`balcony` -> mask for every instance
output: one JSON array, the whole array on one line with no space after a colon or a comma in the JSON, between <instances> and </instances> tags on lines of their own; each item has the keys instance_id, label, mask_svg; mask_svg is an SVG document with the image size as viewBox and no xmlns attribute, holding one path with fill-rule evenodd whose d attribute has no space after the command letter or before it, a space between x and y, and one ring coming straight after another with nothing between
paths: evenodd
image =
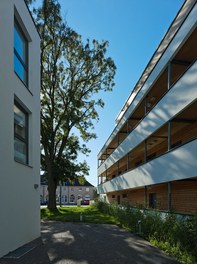
<instances>
[{"instance_id":1,"label":"balcony","mask_svg":"<svg viewBox=\"0 0 197 264\"><path fill-rule=\"evenodd\" d=\"M108 181L101 184L97 187L99 194L105 193L124 190L162 183L195 177L197 174L196 156L197 142L197 138L179 147L175 148L160 156L135 168L125 172L119 176L117 176Z\"/></svg>"},{"instance_id":2,"label":"balcony","mask_svg":"<svg viewBox=\"0 0 197 264\"><path fill-rule=\"evenodd\" d=\"M184 74L165 95L143 119L137 125L130 133L121 143L119 146L116 146L111 154L109 153L106 159L100 166L98 169L98 175L102 175L104 172L123 158L131 151L141 144L144 141L161 128L186 108L197 98L196 80L197 68L197 60L192 65Z\"/></svg>"}]
</instances>

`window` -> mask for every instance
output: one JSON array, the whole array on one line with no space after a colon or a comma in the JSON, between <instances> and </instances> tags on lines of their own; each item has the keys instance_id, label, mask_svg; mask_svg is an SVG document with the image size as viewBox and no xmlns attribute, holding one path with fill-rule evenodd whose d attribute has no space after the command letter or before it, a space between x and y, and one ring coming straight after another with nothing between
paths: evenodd
<instances>
[{"instance_id":1,"label":"window","mask_svg":"<svg viewBox=\"0 0 197 264\"><path fill-rule=\"evenodd\" d=\"M117 203L120 204L120 195L118 195L117 198Z\"/></svg>"},{"instance_id":2,"label":"window","mask_svg":"<svg viewBox=\"0 0 197 264\"><path fill-rule=\"evenodd\" d=\"M72 193L72 195L70 195L70 203L74 203L75 199L75 197Z\"/></svg>"},{"instance_id":3,"label":"window","mask_svg":"<svg viewBox=\"0 0 197 264\"><path fill-rule=\"evenodd\" d=\"M86 187L86 192L89 192L89 187Z\"/></svg>"},{"instance_id":4,"label":"window","mask_svg":"<svg viewBox=\"0 0 197 264\"><path fill-rule=\"evenodd\" d=\"M27 87L28 81L28 64L27 60L28 52L28 43L26 38L17 22L18 21L15 21L14 30L14 68L15 72Z\"/></svg>"},{"instance_id":5,"label":"window","mask_svg":"<svg viewBox=\"0 0 197 264\"><path fill-rule=\"evenodd\" d=\"M28 114L22 109L23 108L16 103L14 105L14 156L15 160L23 163L26 164L28 163Z\"/></svg>"},{"instance_id":6,"label":"window","mask_svg":"<svg viewBox=\"0 0 197 264\"><path fill-rule=\"evenodd\" d=\"M150 193L149 196L149 207L155 209L157 206L157 197L156 193Z\"/></svg>"}]
</instances>

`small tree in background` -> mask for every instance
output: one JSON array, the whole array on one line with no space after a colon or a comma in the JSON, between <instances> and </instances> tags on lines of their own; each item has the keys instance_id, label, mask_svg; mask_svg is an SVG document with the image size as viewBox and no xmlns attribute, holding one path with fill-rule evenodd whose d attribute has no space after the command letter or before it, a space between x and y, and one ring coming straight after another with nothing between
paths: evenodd
<instances>
[{"instance_id":1,"label":"small tree in background","mask_svg":"<svg viewBox=\"0 0 197 264\"><path fill-rule=\"evenodd\" d=\"M41 37L41 147L41 164L47 175L49 196L48 209L56 209L56 190L58 182L65 177L88 174L88 167L86 162L77 164L76 159L80 151L84 154L90 153L85 143L92 139L96 139L96 134L93 132L94 126L93 122L99 119L97 107L104 107L104 102L95 95L102 91L111 91L114 85L115 65L111 58L106 57L108 42L103 40L100 44L97 40L82 42L82 37L72 29L66 25L62 18L60 5L57 0L43 0L41 7L32 10L36 25ZM83 140L84 144L80 144L76 131L78 131L81 139ZM31 0L27 3L31 4L35 0Z\"/></svg>"}]
</instances>

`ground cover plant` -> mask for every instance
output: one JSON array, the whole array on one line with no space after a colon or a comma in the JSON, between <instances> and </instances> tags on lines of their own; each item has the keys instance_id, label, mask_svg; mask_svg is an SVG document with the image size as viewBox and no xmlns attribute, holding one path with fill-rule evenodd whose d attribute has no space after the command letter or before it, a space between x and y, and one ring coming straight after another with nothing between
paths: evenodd
<instances>
[{"instance_id":1,"label":"ground cover plant","mask_svg":"<svg viewBox=\"0 0 197 264\"><path fill-rule=\"evenodd\" d=\"M163 250L170 255L175 257L179 261L189 264L197 263L197 214L188 218L189 217L178 217L174 213L162 214L158 211L138 209L135 209L130 206L119 206L115 204L113 205L107 204L103 202L97 202L97 209L104 213L115 217L117 223L119 223L123 227L135 233L139 234L156 246Z\"/></svg>"}]
</instances>

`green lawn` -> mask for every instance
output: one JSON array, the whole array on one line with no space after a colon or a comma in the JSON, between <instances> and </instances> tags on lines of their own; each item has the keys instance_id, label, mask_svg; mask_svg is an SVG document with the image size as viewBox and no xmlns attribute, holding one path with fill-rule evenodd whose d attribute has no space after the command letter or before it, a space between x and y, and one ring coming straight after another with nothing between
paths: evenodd
<instances>
[{"instance_id":1,"label":"green lawn","mask_svg":"<svg viewBox=\"0 0 197 264\"><path fill-rule=\"evenodd\" d=\"M46 219L58 221L67 222L80 222L80 214L82 214L83 218L83 222L93 223L104 224L116 224L116 221L114 217L100 212L94 205L90 205L92 206L69 206L57 207L57 211L51 211L46 208L42 208L41 211L41 218L42 220Z\"/></svg>"}]
</instances>

